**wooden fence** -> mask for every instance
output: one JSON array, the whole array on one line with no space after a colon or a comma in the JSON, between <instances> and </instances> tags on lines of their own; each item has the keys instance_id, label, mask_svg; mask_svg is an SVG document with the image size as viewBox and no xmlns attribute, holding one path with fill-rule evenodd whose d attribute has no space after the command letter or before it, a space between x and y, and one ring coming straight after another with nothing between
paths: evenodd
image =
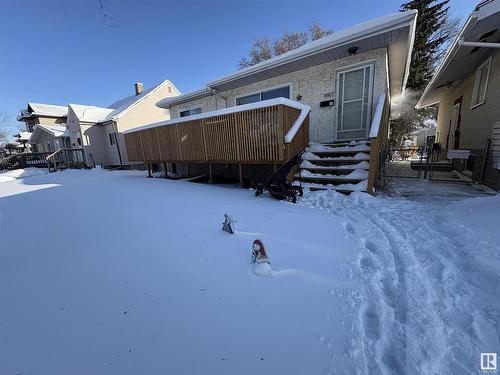
<instances>
[{"instance_id":1,"label":"wooden fence","mask_svg":"<svg viewBox=\"0 0 500 375\"><path fill-rule=\"evenodd\" d=\"M302 125L290 143L285 143L285 136L299 115L300 110L283 104L257 108L237 112L224 114L150 128L125 134L126 149L129 161L143 161L149 163L163 162L176 163L231 163L246 164L269 163L283 163L307 146L309 142L309 116L306 117Z\"/></svg>"}]
</instances>

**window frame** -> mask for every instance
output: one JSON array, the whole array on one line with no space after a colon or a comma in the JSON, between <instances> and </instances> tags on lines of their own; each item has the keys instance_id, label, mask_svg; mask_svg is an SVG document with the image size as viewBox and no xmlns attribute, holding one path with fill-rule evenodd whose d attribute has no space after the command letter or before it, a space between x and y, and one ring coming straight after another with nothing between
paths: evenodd
<instances>
[{"instance_id":1,"label":"window frame","mask_svg":"<svg viewBox=\"0 0 500 375\"><path fill-rule=\"evenodd\" d=\"M489 78L491 67L492 56L489 56L476 70L474 76L474 81L472 93L471 104L470 109L473 109L485 104L486 100ZM478 81L478 74L483 68L487 68L486 74L486 78L484 88L484 98L480 101L476 102L476 100L479 100L479 87L481 80L481 76Z\"/></svg>"},{"instance_id":2,"label":"window frame","mask_svg":"<svg viewBox=\"0 0 500 375\"><path fill-rule=\"evenodd\" d=\"M259 102L262 101L262 93L263 93L275 90L282 88L288 87L289 91L289 99L293 98L292 86L292 82L288 83L271 87L248 93L243 94L235 97L234 101L234 105L238 107L237 101L242 98L258 94L259 96Z\"/></svg>"},{"instance_id":3,"label":"window frame","mask_svg":"<svg viewBox=\"0 0 500 375\"><path fill-rule=\"evenodd\" d=\"M201 106L196 106L198 107L191 107L187 108L179 109L179 118L182 118L192 116L194 115L203 113L203 110ZM182 116L181 113L189 111L189 115L186 116ZM195 114L191 113L191 111L196 110L198 110L199 108L200 112Z\"/></svg>"},{"instance_id":4,"label":"window frame","mask_svg":"<svg viewBox=\"0 0 500 375\"><path fill-rule=\"evenodd\" d=\"M354 139L358 137L350 138L339 138L339 133L345 133L364 130L367 137L370 130L373 113L373 102L375 94L375 71L376 65L374 59L368 60L340 67L335 70L335 100L334 123L334 136L335 140L345 140ZM370 70L368 78L368 99L366 111L365 128L361 127L357 129L339 130L339 125L343 129L343 120L339 123L339 106L342 105L342 116L343 114L343 103L340 103L340 75L347 73L366 68ZM342 99L344 96L344 87L342 87ZM364 104L362 100L362 109ZM344 85L345 78L342 82ZM361 114L362 118L363 114Z\"/></svg>"}]
</instances>

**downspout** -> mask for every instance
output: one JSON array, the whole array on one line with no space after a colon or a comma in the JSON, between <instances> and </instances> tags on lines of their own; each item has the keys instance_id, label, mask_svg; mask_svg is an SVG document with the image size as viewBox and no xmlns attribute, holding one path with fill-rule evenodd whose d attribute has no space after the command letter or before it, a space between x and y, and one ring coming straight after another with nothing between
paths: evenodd
<instances>
[{"instance_id":1,"label":"downspout","mask_svg":"<svg viewBox=\"0 0 500 375\"><path fill-rule=\"evenodd\" d=\"M462 39L460 39L458 43L460 46L471 47L475 47L494 48L500 48L500 43L477 42L471 42L465 41Z\"/></svg>"},{"instance_id":2,"label":"downspout","mask_svg":"<svg viewBox=\"0 0 500 375\"><path fill-rule=\"evenodd\" d=\"M112 121L112 125L115 133L115 139L118 153L120 162L120 166L123 166L122 158L119 143L119 138L117 129L115 121Z\"/></svg>"},{"instance_id":3,"label":"downspout","mask_svg":"<svg viewBox=\"0 0 500 375\"><path fill-rule=\"evenodd\" d=\"M217 111L217 94L218 90L210 86L211 87L209 87L212 93L215 97L215 108ZM228 108L227 101L227 97L224 96L220 94L219 95L223 100L224 98L225 104L225 108Z\"/></svg>"}]
</instances>

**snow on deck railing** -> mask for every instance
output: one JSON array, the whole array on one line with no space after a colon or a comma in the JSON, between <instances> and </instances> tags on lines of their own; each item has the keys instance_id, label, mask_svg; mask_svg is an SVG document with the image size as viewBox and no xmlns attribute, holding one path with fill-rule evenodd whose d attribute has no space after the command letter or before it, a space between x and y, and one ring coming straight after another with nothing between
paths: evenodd
<instances>
[{"instance_id":1,"label":"snow on deck railing","mask_svg":"<svg viewBox=\"0 0 500 375\"><path fill-rule=\"evenodd\" d=\"M171 125L201 119L246 111L256 109L269 107L279 105L283 105L297 109L301 111L299 116L285 136L285 143L290 143L294 136L296 134L310 110L310 107L289 99L283 98L276 98L268 100L242 105L230 107L227 108L179 118L153 123L130 129L123 132L125 134L158 127ZM288 142L287 139L291 139Z\"/></svg>"},{"instance_id":2,"label":"snow on deck railing","mask_svg":"<svg viewBox=\"0 0 500 375\"><path fill-rule=\"evenodd\" d=\"M383 93L378 96L375 112L372 121L370 129L369 138L377 138L378 136L379 130L382 120L382 118L384 107L386 95L387 94Z\"/></svg>"},{"instance_id":3,"label":"snow on deck railing","mask_svg":"<svg viewBox=\"0 0 500 375\"><path fill-rule=\"evenodd\" d=\"M285 143L291 143L297 132L298 132L311 109L309 106L300 104L301 103L293 102L299 106L293 107L300 110L300 114L299 115L285 136Z\"/></svg>"}]
</instances>

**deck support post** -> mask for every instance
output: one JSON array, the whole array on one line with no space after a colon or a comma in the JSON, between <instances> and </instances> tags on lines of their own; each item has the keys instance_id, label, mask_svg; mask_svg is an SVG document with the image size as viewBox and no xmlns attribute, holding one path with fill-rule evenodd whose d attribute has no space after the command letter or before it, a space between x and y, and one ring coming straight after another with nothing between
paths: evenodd
<instances>
[{"instance_id":1,"label":"deck support post","mask_svg":"<svg viewBox=\"0 0 500 375\"><path fill-rule=\"evenodd\" d=\"M276 172L277 170L277 163L273 163L273 172Z\"/></svg>"},{"instance_id":2,"label":"deck support post","mask_svg":"<svg viewBox=\"0 0 500 375\"><path fill-rule=\"evenodd\" d=\"M172 168L172 172L174 175L178 173L177 172L176 163L171 163Z\"/></svg>"},{"instance_id":3,"label":"deck support post","mask_svg":"<svg viewBox=\"0 0 500 375\"><path fill-rule=\"evenodd\" d=\"M148 176L146 177L150 178L154 177L152 175L152 167L151 163L148 163Z\"/></svg>"},{"instance_id":4,"label":"deck support post","mask_svg":"<svg viewBox=\"0 0 500 375\"><path fill-rule=\"evenodd\" d=\"M216 182L215 181L213 175L213 170L212 163L208 163L209 171L209 179L208 183L212 184Z\"/></svg>"},{"instance_id":5,"label":"deck support post","mask_svg":"<svg viewBox=\"0 0 500 375\"><path fill-rule=\"evenodd\" d=\"M243 164L241 163L239 163L239 186L242 187L243 187Z\"/></svg>"},{"instance_id":6,"label":"deck support post","mask_svg":"<svg viewBox=\"0 0 500 375\"><path fill-rule=\"evenodd\" d=\"M164 162L163 164L164 172L164 178L166 179L168 178L168 174L167 163Z\"/></svg>"},{"instance_id":7,"label":"deck support post","mask_svg":"<svg viewBox=\"0 0 500 375\"><path fill-rule=\"evenodd\" d=\"M192 177L190 175L190 164L188 163L186 163L186 168L187 178L188 178Z\"/></svg>"}]
</instances>

